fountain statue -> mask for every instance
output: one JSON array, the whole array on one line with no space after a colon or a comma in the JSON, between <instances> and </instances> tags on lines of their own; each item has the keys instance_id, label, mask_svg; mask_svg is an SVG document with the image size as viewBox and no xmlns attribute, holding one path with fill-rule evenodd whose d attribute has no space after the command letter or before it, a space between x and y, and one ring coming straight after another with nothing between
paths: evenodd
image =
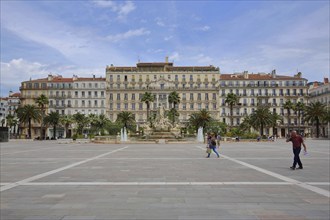
<instances>
[{"instance_id":1,"label":"fountain statue","mask_svg":"<svg viewBox=\"0 0 330 220\"><path fill-rule=\"evenodd\" d=\"M159 107L156 114L156 118L154 120L151 127L148 123L142 126L144 129L144 134L146 135L147 139L166 140L175 140L181 136L180 133L180 127L178 124L174 124L167 118L165 114L165 110L164 106L160 106L162 107Z\"/></svg>"}]
</instances>

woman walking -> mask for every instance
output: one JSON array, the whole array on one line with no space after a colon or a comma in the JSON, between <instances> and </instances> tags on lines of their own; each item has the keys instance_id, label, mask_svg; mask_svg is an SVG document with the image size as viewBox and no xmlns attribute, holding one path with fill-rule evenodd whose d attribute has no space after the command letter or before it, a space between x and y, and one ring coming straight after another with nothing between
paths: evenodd
<instances>
[{"instance_id":1,"label":"woman walking","mask_svg":"<svg viewBox=\"0 0 330 220\"><path fill-rule=\"evenodd\" d=\"M207 158L209 158L212 150L213 150L213 151L217 156L219 159L219 154L216 149L216 145L217 146L215 134L212 133L209 137L208 140L208 154Z\"/></svg>"}]
</instances>

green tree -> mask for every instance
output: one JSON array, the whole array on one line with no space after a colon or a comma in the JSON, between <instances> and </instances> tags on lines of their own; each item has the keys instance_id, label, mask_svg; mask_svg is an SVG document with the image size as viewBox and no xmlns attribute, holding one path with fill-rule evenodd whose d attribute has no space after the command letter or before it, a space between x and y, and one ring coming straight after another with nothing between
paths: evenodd
<instances>
[{"instance_id":1,"label":"green tree","mask_svg":"<svg viewBox=\"0 0 330 220\"><path fill-rule=\"evenodd\" d=\"M46 124L52 126L53 126L53 139L56 139L56 129L60 122L60 116L58 112L52 112L54 111L50 112L47 116L45 116L44 120L44 124Z\"/></svg>"},{"instance_id":2,"label":"green tree","mask_svg":"<svg viewBox=\"0 0 330 220\"><path fill-rule=\"evenodd\" d=\"M301 118L302 113L305 109L306 107L304 103L302 102L297 102L293 107L293 108L298 114L298 132L300 132Z\"/></svg>"},{"instance_id":3,"label":"green tree","mask_svg":"<svg viewBox=\"0 0 330 220\"><path fill-rule=\"evenodd\" d=\"M322 117L324 117L327 113L326 105L325 104L318 101L317 102L313 102L306 106L305 121L309 121L313 123L315 122L316 124L316 137L319 138L320 132L320 128L319 130L320 124L321 120L322 122Z\"/></svg>"},{"instance_id":4,"label":"green tree","mask_svg":"<svg viewBox=\"0 0 330 220\"><path fill-rule=\"evenodd\" d=\"M73 123L74 123L73 117L70 115L61 115L60 118L60 123L63 127L64 126L66 134L66 138L70 138L69 135L70 137L69 133L69 129L72 124Z\"/></svg>"},{"instance_id":5,"label":"green tree","mask_svg":"<svg viewBox=\"0 0 330 220\"><path fill-rule=\"evenodd\" d=\"M152 93L148 92L145 92L140 101L146 103L147 107L147 120L149 120L150 110L150 103L154 101L154 95L153 97Z\"/></svg>"},{"instance_id":6,"label":"green tree","mask_svg":"<svg viewBox=\"0 0 330 220\"><path fill-rule=\"evenodd\" d=\"M40 95L40 96L36 98L35 103L37 104L41 111L41 118L40 122L41 130L40 135L42 136L39 138L44 139L45 139L45 130L43 126L43 121L45 117L45 109L46 107L49 103L48 97L47 97L43 94Z\"/></svg>"},{"instance_id":7,"label":"green tree","mask_svg":"<svg viewBox=\"0 0 330 220\"><path fill-rule=\"evenodd\" d=\"M177 119L179 116L179 114L176 108L171 108L168 112L168 117L170 121L174 124Z\"/></svg>"},{"instance_id":8,"label":"green tree","mask_svg":"<svg viewBox=\"0 0 330 220\"><path fill-rule=\"evenodd\" d=\"M102 114L98 116L97 127L97 131L103 135L105 130L107 126L110 122L110 120L103 114Z\"/></svg>"},{"instance_id":9,"label":"green tree","mask_svg":"<svg viewBox=\"0 0 330 220\"><path fill-rule=\"evenodd\" d=\"M132 128L135 123L135 115L130 112L122 111L124 112L120 112L117 116L116 122L120 123L127 129L128 127Z\"/></svg>"},{"instance_id":10,"label":"green tree","mask_svg":"<svg viewBox=\"0 0 330 220\"><path fill-rule=\"evenodd\" d=\"M1 128L2 126L3 128L6 123L6 119L4 117L1 121Z\"/></svg>"},{"instance_id":11,"label":"green tree","mask_svg":"<svg viewBox=\"0 0 330 220\"><path fill-rule=\"evenodd\" d=\"M9 115L6 116L7 127L11 128L10 129L15 125L16 122L17 124L17 119L15 123L15 116L9 114ZM10 133L12 133L11 129L10 131ZM15 133L15 129L14 127L14 131Z\"/></svg>"},{"instance_id":12,"label":"green tree","mask_svg":"<svg viewBox=\"0 0 330 220\"><path fill-rule=\"evenodd\" d=\"M230 94L227 94L225 101L226 104L227 102L228 106L229 104L230 110L231 126L233 126L233 107L238 104L239 104L239 99L237 95L232 93L228 93Z\"/></svg>"},{"instance_id":13,"label":"green tree","mask_svg":"<svg viewBox=\"0 0 330 220\"><path fill-rule=\"evenodd\" d=\"M192 113L190 116L189 120L189 124L195 128L196 131L196 133L199 127L203 127L204 132L206 127L212 120L212 118L210 114L206 109L203 109L198 112Z\"/></svg>"},{"instance_id":14,"label":"green tree","mask_svg":"<svg viewBox=\"0 0 330 220\"><path fill-rule=\"evenodd\" d=\"M173 104L172 108L176 108L176 106L179 102L180 104L180 99L179 94L175 91L174 91L170 93L168 97L168 102L171 104Z\"/></svg>"},{"instance_id":15,"label":"green tree","mask_svg":"<svg viewBox=\"0 0 330 220\"><path fill-rule=\"evenodd\" d=\"M283 108L287 110L287 125L288 131L289 133L290 123L290 114L291 116L290 112L291 114L290 110L293 110L294 106L292 102L290 101L292 100L288 100L283 104Z\"/></svg>"},{"instance_id":16,"label":"green tree","mask_svg":"<svg viewBox=\"0 0 330 220\"><path fill-rule=\"evenodd\" d=\"M76 131L78 135L82 135L83 131L83 130L85 126L88 122L88 118L83 114L79 112L77 112L77 113L73 115L73 119L76 125Z\"/></svg>"},{"instance_id":17,"label":"green tree","mask_svg":"<svg viewBox=\"0 0 330 220\"><path fill-rule=\"evenodd\" d=\"M41 115L41 114L40 110L36 108L36 106L28 104L22 107L20 107L16 110L17 114L17 116L22 123L28 123L28 137L31 138L31 132L32 120L35 121L40 121Z\"/></svg>"},{"instance_id":18,"label":"green tree","mask_svg":"<svg viewBox=\"0 0 330 220\"><path fill-rule=\"evenodd\" d=\"M275 112L276 113L272 113L271 116L271 124L273 131L273 136L277 135L275 133L274 134L275 128L279 123L283 121L283 119L280 115Z\"/></svg>"},{"instance_id":19,"label":"green tree","mask_svg":"<svg viewBox=\"0 0 330 220\"><path fill-rule=\"evenodd\" d=\"M264 128L268 127L272 125L273 118L272 114L269 110L268 107L264 106L260 105L262 106L258 106L256 111L254 111L251 115L251 124L253 128L257 130L259 129L260 131L260 135L263 136L263 132Z\"/></svg>"}]
</instances>

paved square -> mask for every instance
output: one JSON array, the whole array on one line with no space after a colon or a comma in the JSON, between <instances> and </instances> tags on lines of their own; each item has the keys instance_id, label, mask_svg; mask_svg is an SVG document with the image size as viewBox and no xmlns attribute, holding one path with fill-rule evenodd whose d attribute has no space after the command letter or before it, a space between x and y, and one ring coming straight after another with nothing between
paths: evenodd
<instances>
[{"instance_id":1,"label":"paved square","mask_svg":"<svg viewBox=\"0 0 330 220\"><path fill-rule=\"evenodd\" d=\"M214 153L210 158L205 158L205 144L104 144L82 143L62 143L58 141L11 141L7 143L1 143L0 203L1 207L1 219L61 219L65 220L82 219L300 219L329 219L330 158L329 141L323 140L306 140L309 155L300 155L305 169L292 171L288 168L292 165L293 156L290 144L281 139L274 142L241 142L233 143L223 142L220 148L221 157L217 159Z\"/></svg>"}]
</instances>

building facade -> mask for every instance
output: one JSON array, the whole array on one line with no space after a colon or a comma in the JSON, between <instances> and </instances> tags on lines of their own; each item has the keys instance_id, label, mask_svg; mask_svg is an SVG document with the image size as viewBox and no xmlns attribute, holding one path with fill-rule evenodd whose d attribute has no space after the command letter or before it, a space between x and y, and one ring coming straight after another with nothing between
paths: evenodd
<instances>
[{"instance_id":1,"label":"building facade","mask_svg":"<svg viewBox=\"0 0 330 220\"><path fill-rule=\"evenodd\" d=\"M330 109L330 87L329 80L328 78L324 78L324 80L322 83L316 82L312 83L309 90L310 95L309 102L319 102L323 103L327 106L328 112ZM329 123L325 125L321 125L321 136L330 138L330 127ZM316 133L316 131L313 131L313 133Z\"/></svg>"},{"instance_id":2,"label":"building facade","mask_svg":"<svg viewBox=\"0 0 330 220\"><path fill-rule=\"evenodd\" d=\"M158 107L164 106L166 110L171 107L168 99L171 92L176 91L180 98L180 103L176 106L179 113L179 121L183 123L187 121L191 113L198 111L202 109L207 109L215 119L219 119L219 114L218 110L219 104L219 87L220 69L212 66L175 66L166 59L165 62L149 63L139 63L135 66L129 67L117 67L112 65L106 67L107 97L107 110L110 120L115 121L119 112L126 111L132 112L135 116L137 123L140 124L147 122L147 105L140 101L146 91L154 94L154 101L151 105L151 111L156 111Z\"/></svg>"},{"instance_id":3,"label":"building facade","mask_svg":"<svg viewBox=\"0 0 330 220\"><path fill-rule=\"evenodd\" d=\"M283 118L283 122L276 127L274 132L272 128L266 129L264 133L270 135L276 135L279 137L284 137L291 129L300 130L299 132L307 133L307 126L302 123L301 119L299 120L296 113L291 111L291 115L284 109L283 105L288 99L294 104L301 102L307 105L308 92L307 79L302 78L300 73L294 76L287 76L277 75L274 69L272 73L266 74L267 73L249 74L246 70L242 73L230 74L221 74L219 95L220 97L220 120L228 124L229 126L231 119L230 108L225 102L227 94L232 93L237 94L240 103L234 106L233 117L234 126L239 126L242 122L244 117L253 113L256 109L258 105L264 105L268 106L271 112L279 114Z\"/></svg>"},{"instance_id":4,"label":"building facade","mask_svg":"<svg viewBox=\"0 0 330 220\"><path fill-rule=\"evenodd\" d=\"M94 76L90 78L79 77L74 75L72 78L65 78L59 75L53 75L49 74L47 78L25 81L21 83L20 92L21 90L21 103L23 106L28 104L32 105L36 105L35 100L42 94L49 98L49 103L46 107L45 113L57 112L61 115L72 115L78 112L86 115L92 113L97 115L106 113L105 98L105 78L97 78ZM41 127L39 122L32 122L32 138L41 136ZM56 135L58 137L65 137L65 133L63 129L59 128ZM27 126L21 123L22 133L23 136L27 134ZM52 136L52 128L48 128L47 136Z\"/></svg>"}]
</instances>

